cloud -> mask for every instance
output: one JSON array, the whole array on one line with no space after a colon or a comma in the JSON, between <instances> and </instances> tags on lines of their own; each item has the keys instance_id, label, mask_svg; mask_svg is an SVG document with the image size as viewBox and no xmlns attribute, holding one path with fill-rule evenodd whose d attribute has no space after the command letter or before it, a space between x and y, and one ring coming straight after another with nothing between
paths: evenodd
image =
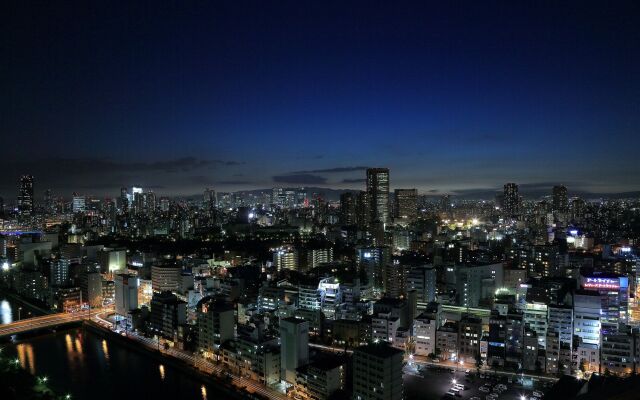
<instances>
[{"instance_id":1,"label":"cloud","mask_svg":"<svg viewBox=\"0 0 640 400\"><path fill-rule=\"evenodd\" d=\"M324 169L309 170L301 171L296 171L292 174L303 174L326 173L342 173L347 172L362 171L367 169L369 167L363 166L351 166L347 167L339 167Z\"/></svg>"},{"instance_id":2,"label":"cloud","mask_svg":"<svg viewBox=\"0 0 640 400\"><path fill-rule=\"evenodd\" d=\"M226 185L247 185L253 183L249 181L237 180L224 180L226 181L221 181L217 182L217 184Z\"/></svg>"},{"instance_id":3,"label":"cloud","mask_svg":"<svg viewBox=\"0 0 640 400\"><path fill-rule=\"evenodd\" d=\"M300 184L325 184L327 181L327 179L321 176L304 173L296 174L281 175L273 176L273 181L277 183Z\"/></svg>"},{"instance_id":4,"label":"cloud","mask_svg":"<svg viewBox=\"0 0 640 400\"><path fill-rule=\"evenodd\" d=\"M357 178L355 179L344 179L343 178L342 183L348 183L346 184L353 183L362 183L366 182L366 179L364 178Z\"/></svg>"}]
</instances>

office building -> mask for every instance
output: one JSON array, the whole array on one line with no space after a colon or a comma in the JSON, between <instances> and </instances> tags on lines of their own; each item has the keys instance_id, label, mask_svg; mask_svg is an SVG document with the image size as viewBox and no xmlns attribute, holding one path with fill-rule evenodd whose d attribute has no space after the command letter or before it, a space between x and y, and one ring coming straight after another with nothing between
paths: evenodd
<instances>
[{"instance_id":1,"label":"office building","mask_svg":"<svg viewBox=\"0 0 640 400\"><path fill-rule=\"evenodd\" d=\"M129 312L138 308L138 280L136 276L129 274L116 274L114 278L115 288L115 313L126 318Z\"/></svg>"},{"instance_id":2,"label":"office building","mask_svg":"<svg viewBox=\"0 0 640 400\"><path fill-rule=\"evenodd\" d=\"M151 269L152 288L154 292L162 292L167 291L178 292L180 289L182 281L182 268L177 265L154 265Z\"/></svg>"},{"instance_id":3,"label":"office building","mask_svg":"<svg viewBox=\"0 0 640 400\"><path fill-rule=\"evenodd\" d=\"M234 308L232 304L221 300L217 300L209 297L205 297L198 304L196 308L197 315L198 337L198 349L206 355L212 356L221 344L234 338L235 319L234 316Z\"/></svg>"},{"instance_id":4,"label":"office building","mask_svg":"<svg viewBox=\"0 0 640 400\"><path fill-rule=\"evenodd\" d=\"M553 211L560 213L566 213L568 210L568 197L567 188L562 185L558 185L553 187Z\"/></svg>"},{"instance_id":5,"label":"office building","mask_svg":"<svg viewBox=\"0 0 640 400\"><path fill-rule=\"evenodd\" d=\"M595 291L578 290L574 294L573 302L574 312L574 334L579 337L583 344L600 346L601 322L601 301L599 293Z\"/></svg>"},{"instance_id":6,"label":"office building","mask_svg":"<svg viewBox=\"0 0 640 400\"><path fill-rule=\"evenodd\" d=\"M305 366L300 367L296 370L295 391L294 398L304 400L327 400L336 392L343 389L346 377L344 361L336 357L323 356Z\"/></svg>"},{"instance_id":7,"label":"office building","mask_svg":"<svg viewBox=\"0 0 640 400\"><path fill-rule=\"evenodd\" d=\"M34 207L34 180L33 176L29 175L23 175L20 180L20 184L18 196L18 208L19 216L23 218L31 217L33 215Z\"/></svg>"},{"instance_id":8,"label":"office building","mask_svg":"<svg viewBox=\"0 0 640 400\"><path fill-rule=\"evenodd\" d=\"M371 221L373 222L378 221L385 225L390 224L389 195L389 169L385 168L369 168L367 171L367 192L369 196Z\"/></svg>"},{"instance_id":9,"label":"office building","mask_svg":"<svg viewBox=\"0 0 640 400\"><path fill-rule=\"evenodd\" d=\"M413 223L417 220L417 189L395 189L394 194L394 222L406 225Z\"/></svg>"},{"instance_id":10,"label":"office building","mask_svg":"<svg viewBox=\"0 0 640 400\"><path fill-rule=\"evenodd\" d=\"M435 353L435 342L437 327L437 320L431 313L423 313L416 317L413 323L413 331L415 343L415 354L419 356L428 356Z\"/></svg>"},{"instance_id":11,"label":"office building","mask_svg":"<svg viewBox=\"0 0 640 400\"><path fill-rule=\"evenodd\" d=\"M506 215L511 216L515 215L519 212L520 204L520 199L519 194L518 185L514 183L508 183L504 185L503 194L503 209Z\"/></svg>"},{"instance_id":12,"label":"office building","mask_svg":"<svg viewBox=\"0 0 640 400\"><path fill-rule=\"evenodd\" d=\"M151 315L150 320L152 330L155 334L170 340L176 340L178 331L178 326L186 323L186 302L179 300L176 295L168 291L153 294L151 302Z\"/></svg>"},{"instance_id":13,"label":"office building","mask_svg":"<svg viewBox=\"0 0 640 400\"><path fill-rule=\"evenodd\" d=\"M423 265L410 268L407 277L406 291L416 290L417 300L420 303L428 303L436 300L436 283L437 285L436 269L431 265Z\"/></svg>"},{"instance_id":14,"label":"office building","mask_svg":"<svg viewBox=\"0 0 640 400\"><path fill-rule=\"evenodd\" d=\"M402 400L404 395L402 374L403 360L403 351L392 347L383 342L374 344L370 344L356 348L353 354L353 399L358 400Z\"/></svg>"},{"instance_id":15,"label":"office building","mask_svg":"<svg viewBox=\"0 0 640 400\"><path fill-rule=\"evenodd\" d=\"M281 378L290 384L294 384L296 377L296 369L309 363L309 323L302 319L291 317L280 319L281 366Z\"/></svg>"}]
</instances>

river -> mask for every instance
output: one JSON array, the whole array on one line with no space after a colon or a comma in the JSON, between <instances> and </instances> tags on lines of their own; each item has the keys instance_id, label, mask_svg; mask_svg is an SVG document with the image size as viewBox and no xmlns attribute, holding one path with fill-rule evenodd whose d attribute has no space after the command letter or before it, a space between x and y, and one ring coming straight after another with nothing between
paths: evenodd
<instances>
[{"instance_id":1,"label":"river","mask_svg":"<svg viewBox=\"0 0 640 400\"><path fill-rule=\"evenodd\" d=\"M19 359L22 367L38 377L46 376L51 387L57 392L63 394L71 394L73 399L101 400L126 399L171 399L206 400L221 397L213 395L213 388L210 389L197 380L177 369L164 365L141 353L135 352L113 342L81 329L71 329L50 334L16 340L14 343L4 345L4 352ZM7 299L0 299L0 316L3 323L11 320L17 314L17 308Z\"/></svg>"}]
</instances>

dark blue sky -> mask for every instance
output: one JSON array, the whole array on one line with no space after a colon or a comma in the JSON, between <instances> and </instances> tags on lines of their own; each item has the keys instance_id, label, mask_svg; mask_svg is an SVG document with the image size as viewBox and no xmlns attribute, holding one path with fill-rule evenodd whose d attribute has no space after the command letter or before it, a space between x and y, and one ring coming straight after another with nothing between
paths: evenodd
<instances>
[{"instance_id":1,"label":"dark blue sky","mask_svg":"<svg viewBox=\"0 0 640 400\"><path fill-rule=\"evenodd\" d=\"M38 192L49 186L64 196L74 190L88 194L116 193L121 185L142 184L162 193L195 193L210 185L220 191L300 184L319 186L361 188L364 166L389 166L393 187L417 187L423 191L461 193L465 190L492 189L510 180L537 187L563 181L572 189L599 192L639 190L640 179L637 156L640 139L640 8L637 2L563 2L455 2L235 1L63 2L14 1L1 5L0 126L3 140L0 195L13 198L19 173L34 173Z\"/></svg>"}]
</instances>

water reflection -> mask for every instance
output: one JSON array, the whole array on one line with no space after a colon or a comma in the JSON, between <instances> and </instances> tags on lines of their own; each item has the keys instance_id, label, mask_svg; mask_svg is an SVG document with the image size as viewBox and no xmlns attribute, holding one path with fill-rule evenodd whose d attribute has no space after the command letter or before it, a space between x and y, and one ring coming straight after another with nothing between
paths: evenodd
<instances>
[{"instance_id":1,"label":"water reflection","mask_svg":"<svg viewBox=\"0 0 640 400\"><path fill-rule=\"evenodd\" d=\"M48 376L52 386L62 393L70 393L73 399L110 400L122 397L122 393L127 393L127 398L141 399L150 398L172 398L184 400L208 400L210 386L203 387L203 382L196 379L180 370L167 365L162 365L153 358L130 350L115 341L78 329L74 329L30 338L7 345L3 350L8 356L16 359L25 370L37 376ZM4 399L0 394L0 400Z\"/></svg>"},{"instance_id":2,"label":"water reflection","mask_svg":"<svg viewBox=\"0 0 640 400\"><path fill-rule=\"evenodd\" d=\"M12 322L13 322L13 312L10 303L6 300L3 299L0 303L0 320L2 324L8 324Z\"/></svg>"},{"instance_id":3,"label":"water reflection","mask_svg":"<svg viewBox=\"0 0 640 400\"><path fill-rule=\"evenodd\" d=\"M35 368L35 360L33 348L32 344L24 343L19 343L16 347L18 358L20 364L23 369L28 369L31 374L35 374L36 369Z\"/></svg>"},{"instance_id":4,"label":"water reflection","mask_svg":"<svg viewBox=\"0 0 640 400\"><path fill-rule=\"evenodd\" d=\"M201 388L202 399L205 400L207 400L207 391L205 385L202 385Z\"/></svg>"},{"instance_id":5,"label":"water reflection","mask_svg":"<svg viewBox=\"0 0 640 400\"><path fill-rule=\"evenodd\" d=\"M108 364L109 360L109 352L107 342L104 338L102 341L102 350L105 357L105 359L107 362Z\"/></svg>"},{"instance_id":6,"label":"water reflection","mask_svg":"<svg viewBox=\"0 0 640 400\"><path fill-rule=\"evenodd\" d=\"M163 365L161 364L160 363L159 368L160 376L161 380L164 380L165 378L165 370Z\"/></svg>"}]
</instances>

